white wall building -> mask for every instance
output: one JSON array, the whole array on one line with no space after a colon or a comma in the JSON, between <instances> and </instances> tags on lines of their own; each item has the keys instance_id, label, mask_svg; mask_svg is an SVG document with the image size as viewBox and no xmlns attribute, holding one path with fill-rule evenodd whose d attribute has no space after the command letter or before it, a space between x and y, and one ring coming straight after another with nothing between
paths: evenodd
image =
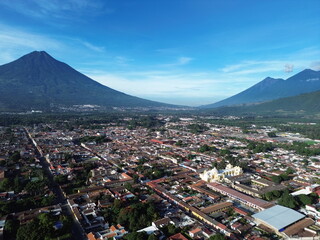
<instances>
[{"instance_id":1,"label":"white wall building","mask_svg":"<svg viewBox=\"0 0 320 240\"><path fill-rule=\"evenodd\" d=\"M205 181L208 182L218 181L222 181L228 176L234 176L241 175L243 172L242 168L241 168L237 166L234 167L230 164L228 164L225 169L221 170L214 168L211 170L207 170L200 174L200 178Z\"/></svg>"}]
</instances>

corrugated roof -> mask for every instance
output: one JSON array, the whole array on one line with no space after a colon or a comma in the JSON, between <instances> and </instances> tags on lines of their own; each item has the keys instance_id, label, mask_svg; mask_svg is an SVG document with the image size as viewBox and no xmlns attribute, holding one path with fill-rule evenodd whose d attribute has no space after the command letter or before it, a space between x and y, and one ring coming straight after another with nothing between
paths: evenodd
<instances>
[{"instance_id":1,"label":"corrugated roof","mask_svg":"<svg viewBox=\"0 0 320 240\"><path fill-rule=\"evenodd\" d=\"M254 218L261 220L274 228L279 230L284 228L288 226L305 217L306 216L296 211L289 208L278 205L272 207L253 215Z\"/></svg>"},{"instance_id":2,"label":"corrugated roof","mask_svg":"<svg viewBox=\"0 0 320 240\"><path fill-rule=\"evenodd\" d=\"M210 187L210 186L221 191L223 191L237 198L241 199L247 202L255 205L259 207L264 208L271 203L265 201L265 200L253 198L237 191L224 185L217 183L208 183L208 187Z\"/></svg>"},{"instance_id":3,"label":"corrugated roof","mask_svg":"<svg viewBox=\"0 0 320 240\"><path fill-rule=\"evenodd\" d=\"M292 236L297 234L298 232L303 231L304 228L309 226L315 223L311 218L307 218L298 222L287 228L284 232L287 236Z\"/></svg>"},{"instance_id":4,"label":"corrugated roof","mask_svg":"<svg viewBox=\"0 0 320 240\"><path fill-rule=\"evenodd\" d=\"M229 202L221 202L223 203L214 204L207 207L203 209L201 209L201 211L207 214L217 211L218 211L225 208L233 206L233 203Z\"/></svg>"}]
</instances>

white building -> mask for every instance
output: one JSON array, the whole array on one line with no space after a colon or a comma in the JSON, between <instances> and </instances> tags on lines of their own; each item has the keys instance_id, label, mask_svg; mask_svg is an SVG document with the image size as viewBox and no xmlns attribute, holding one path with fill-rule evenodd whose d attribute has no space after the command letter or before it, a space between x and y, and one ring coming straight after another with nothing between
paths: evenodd
<instances>
[{"instance_id":1,"label":"white building","mask_svg":"<svg viewBox=\"0 0 320 240\"><path fill-rule=\"evenodd\" d=\"M243 172L242 168L241 168L237 166L234 167L230 164L228 164L225 169L221 170L214 168L211 170L207 170L200 174L200 178L205 181L208 182L218 181L222 181L228 176L234 176L241 175Z\"/></svg>"}]
</instances>

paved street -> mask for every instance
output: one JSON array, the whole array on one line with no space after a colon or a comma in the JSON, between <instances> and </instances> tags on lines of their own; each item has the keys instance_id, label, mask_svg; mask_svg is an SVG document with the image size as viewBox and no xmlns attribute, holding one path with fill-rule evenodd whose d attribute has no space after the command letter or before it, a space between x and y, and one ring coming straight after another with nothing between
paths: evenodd
<instances>
[{"instance_id":1,"label":"paved street","mask_svg":"<svg viewBox=\"0 0 320 240\"><path fill-rule=\"evenodd\" d=\"M37 150L38 157L40 161L40 163L49 181L49 186L53 192L56 196L56 200L55 204L61 204L61 206L64 211L68 215L72 217L73 221L72 234L72 238L76 240L86 240L87 238L85 233L82 227L79 222L75 219L73 212L69 205L67 204L67 200L61 188L58 184L54 182L54 177L52 173L49 168L49 164L46 160L42 153L41 149L37 145L35 141L32 137L28 130L25 127L25 130L28 136Z\"/></svg>"}]
</instances>

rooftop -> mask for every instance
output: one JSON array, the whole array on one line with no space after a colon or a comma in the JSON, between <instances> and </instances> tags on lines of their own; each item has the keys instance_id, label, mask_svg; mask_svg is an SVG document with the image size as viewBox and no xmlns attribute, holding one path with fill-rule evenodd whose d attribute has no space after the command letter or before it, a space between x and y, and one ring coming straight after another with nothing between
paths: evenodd
<instances>
[{"instance_id":1,"label":"rooftop","mask_svg":"<svg viewBox=\"0 0 320 240\"><path fill-rule=\"evenodd\" d=\"M309 227L309 226L314 224L314 221L310 218L306 218L298 222L287 228L284 232L287 236L292 236L296 235L300 232L304 230L304 228Z\"/></svg>"},{"instance_id":2,"label":"rooftop","mask_svg":"<svg viewBox=\"0 0 320 240\"><path fill-rule=\"evenodd\" d=\"M237 191L233 189L218 183L208 183L209 188L210 186L221 191L223 191L229 194L234 196L236 198L241 199L247 202L255 205L259 207L264 208L269 204L268 202L261 199L259 199L253 198Z\"/></svg>"},{"instance_id":3,"label":"rooftop","mask_svg":"<svg viewBox=\"0 0 320 240\"><path fill-rule=\"evenodd\" d=\"M180 233L178 233L168 238L170 240L189 240Z\"/></svg>"},{"instance_id":4,"label":"rooftop","mask_svg":"<svg viewBox=\"0 0 320 240\"><path fill-rule=\"evenodd\" d=\"M276 205L253 215L253 217L262 221L269 225L278 230L280 230L288 226L305 217L304 215L296 211L289 208L278 205Z\"/></svg>"}]
</instances>

